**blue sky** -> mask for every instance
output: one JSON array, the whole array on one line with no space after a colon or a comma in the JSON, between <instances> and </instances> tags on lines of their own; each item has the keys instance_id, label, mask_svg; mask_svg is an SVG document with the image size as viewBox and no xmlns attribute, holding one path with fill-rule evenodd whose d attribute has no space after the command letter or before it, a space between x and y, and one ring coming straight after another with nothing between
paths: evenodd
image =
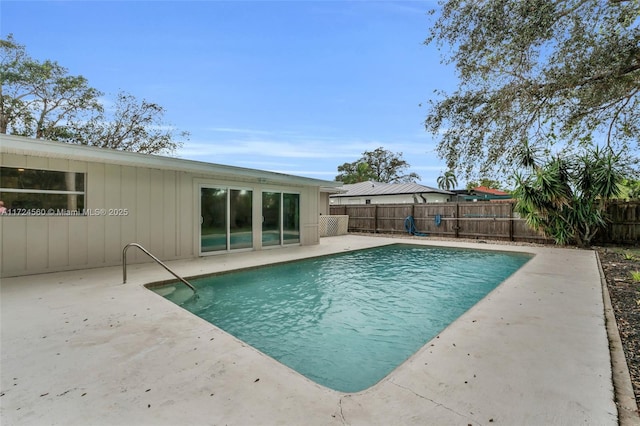
<instances>
[{"instance_id":1,"label":"blue sky","mask_svg":"<svg viewBox=\"0 0 640 426\"><path fill-rule=\"evenodd\" d=\"M53 59L69 69L69 74L86 76L90 85L106 93L111 100L119 90L159 104L166 109L165 122L191 133L190 140L177 153L177 157L333 180L339 165L359 159L364 151L382 147L402 155L425 185L433 186L446 167L435 152L435 139L424 130L425 106L437 88L452 91L456 84L454 69L442 65L436 47L423 45L432 19L426 12L438 6L435 1L326 0L266 1L2 1L0 5L0 34L4 39L10 32L36 60Z\"/></svg>"}]
</instances>

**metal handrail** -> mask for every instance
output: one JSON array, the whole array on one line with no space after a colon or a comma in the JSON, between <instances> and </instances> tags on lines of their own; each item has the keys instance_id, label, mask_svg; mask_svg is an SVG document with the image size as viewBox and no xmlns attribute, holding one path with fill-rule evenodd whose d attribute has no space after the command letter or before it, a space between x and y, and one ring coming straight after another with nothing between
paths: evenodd
<instances>
[{"instance_id":1,"label":"metal handrail","mask_svg":"<svg viewBox=\"0 0 640 426\"><path fill-rule=\"evenodd\" d=\"M159 259L138 243L128 243L123 249L122 257L123 271L123 283L126 283L127 276L126 267L126 253L129 247L133 246L138 248L141 250L155 261L178 279L186 285L196 294L196 289L187 281L183 278L178 275Z\"/></svg>"}]
</instances>

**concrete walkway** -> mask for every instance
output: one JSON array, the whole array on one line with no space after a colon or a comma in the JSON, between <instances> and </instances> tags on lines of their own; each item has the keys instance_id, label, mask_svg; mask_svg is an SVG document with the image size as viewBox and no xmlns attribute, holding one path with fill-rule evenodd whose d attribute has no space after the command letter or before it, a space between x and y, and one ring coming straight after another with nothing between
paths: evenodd
<instances>
[{"instance_id":1,"label":"concrete walkway","mask_svg":"<svg viewBox=\"0 0 640 426\"><path fill-rule=\"evenodd\" d=\"M535 253L532 260L378 384L360 393L344 394L321 387L224 332L144 288L142 284L171 278L156 264L130 265L127 284L122 284L122 267L105 268L5 279L1 283L1 331L0 422L3 426L18 425L519 425L617 425L617 419L599 273L594 252L581 250L383 238L351 235L321 239L321 245L232 254L170 263L184 277L399 242Z\"/></svg>"}]
</instances>

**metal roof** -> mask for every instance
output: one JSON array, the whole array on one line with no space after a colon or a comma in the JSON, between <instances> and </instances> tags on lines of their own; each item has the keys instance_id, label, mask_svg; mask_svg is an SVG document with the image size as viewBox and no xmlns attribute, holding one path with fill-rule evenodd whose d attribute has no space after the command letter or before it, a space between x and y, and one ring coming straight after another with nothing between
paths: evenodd
<instances>
[{"instance_id":1,"label":"metal roof","mask_svg":"<svg viewBox=\"0 0 640 426\"><path fill-rule=\"evenodd\" d=\"M91 146L81 145L9 135L0 135L0 153L7 154L27 155L50 158L58 158L112 164L188 172L225 177L231 177L237 180L252 181L257 181L261 183L274 183L322 187L328 189L342 186L342 182L336 182L284 174L280 173L204 162L163 156L122 151Z\"/></svg>"},{"instance_id":2,"label":"metal roof","mask_svg":"<svg viewBox=\"0 0 640 426\"><path fill-rule=\"evenodd\" d=\"M426 186L415 183L401 183L397 184L383 183L371 181L368 181L355 184L347 184L342 186L342 189L347 192L340 194L333 194L329 197L343 197L366 196L394 195L403 194L430 193L436 193L448 195L453 195L452 192Z\"/></svg>"}]
</instances>

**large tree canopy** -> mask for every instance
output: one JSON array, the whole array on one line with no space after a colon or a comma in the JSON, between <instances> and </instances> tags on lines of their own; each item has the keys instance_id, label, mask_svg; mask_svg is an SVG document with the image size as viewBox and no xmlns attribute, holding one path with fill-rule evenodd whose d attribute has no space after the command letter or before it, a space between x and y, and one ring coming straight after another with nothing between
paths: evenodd
<instances>
[{"instance_id":1,"label":"large tree canopy","mask_svg":"<svg viewBox=\"0 0 640 426\"><path fill-rule=\"evenodd\" d=\"M52 61L37 62L28 56L24 46L19 44L9 35L6 40L0 40L0 133L9 133L38 138L56 139L62 132L67 120L77 119L85 113L100 107L97 99L102 93L88 85L88 81L83 76L70 76L67 69Z\"/></svg>"},{"instance_id":2,"label":"large tree canopy","mask_svg":"<svg viewBox=\"0 0 640 426\"><path fill-rule=\"evenodd\" d=\"M86 77L69 75L68 69L51 60L38 61L29 57L24 46L17 43L10 34L5 41L0 38L0 133L17 135L145 153L171 153L182 144L175 137L186 138L189 133L179 132L162 122L164 108L145 100L139 101L133 96L123 92L119 93L113 107L107 108L101 98L103 93L90 86Z\"/></svg>"},{"instance_id":3,"label":"large tree canopy","mask_svg":"<svg viewBox=\"0 0 640 426\"><path fill-rule=\"evenodd\" d=\"M448 0L441 3L441 9L425 43L439 45L446 53L442 62L455 65L459 79L458 89L452 94L438 92L438 100L431 101L425 124L428 131L441 135L437 152L447 161L447 165L470 174L474 171L484 174L496 167L503 170L513 165L519 149L526 143L554 150L598 145L636 161L640 131L640 1L636 0Z\"/></svg>"},{"instance_id":4,"label":"large tree canopy","mask_svg":"<svg viewBox=\"0 0 640 426\"><path fill-rule=\"evenodd\" d=\"M394 153L381 147L372 151L365 151L360 159L352 163L345 163L337 168L340 174L336 176L335 180L350 184L372 180L379 182L390 183L415 182L420 179L420 176L413 172L406 174L403 172L411 166L402 158L402 153Z\"/></svg>"},{"instance_id":5,"label":"large tree canopy","mask_svg":"<svg viewBox=\"0 0 640 426\"><path fill-rule=\"evenodd\" d=\"M140 101L130 94L120 91L112 108L100 108L90 120L81 122L69 121L68 126L71 136L59 139L69 142L148 154L173 153L182 143L175 140L176 136L186 140L189 136L188 132L177 131L170 126L165 125L162 120L165 110L162 106L144 100Z\"/></svg>"}]
</instances>

